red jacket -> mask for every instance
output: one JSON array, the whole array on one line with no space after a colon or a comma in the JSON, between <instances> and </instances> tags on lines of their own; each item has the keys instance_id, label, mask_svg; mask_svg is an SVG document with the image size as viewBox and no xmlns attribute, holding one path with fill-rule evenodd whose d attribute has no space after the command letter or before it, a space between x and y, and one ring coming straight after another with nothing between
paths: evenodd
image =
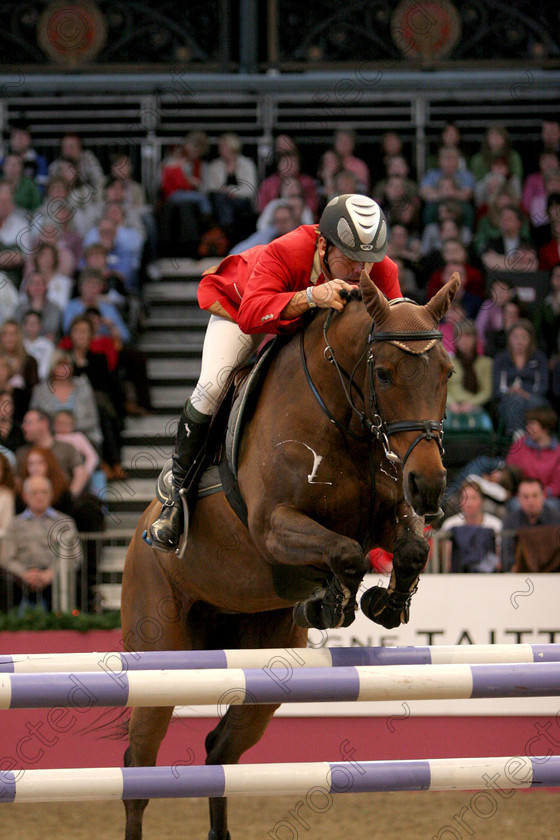
<instances>
[{"instance_id":1,"label":"red jacket","mask_svg":"<svg viewBox=\"0 0 560 840\"><path fill-rule=\"evenodd\" d=\"M513 444L506 457L506 463L514 465L520 468L526 477L540 480L547 496L560 497L560 446L556 440L551 448L542 449L531 443L530 439L525 436Z\"/></svg>"},{"instance_id":2,"label":"red jacket","mask_svg":"<svg viewBox=\"0 0 560 840\"><path fill-rule=\"evenodd\" d=\"M560 263L560 243L555 239L553 239L539 249L539 269L548 271Z\"/></svg>"},{"instance_id":3,"label":"red jacket","mask_svg":"<svg viewBox=\"0 0 560 840\"><path fill-rule=\"evenodd\" d=\"M214 273L203 276L198 288L198 300L201 308L208 309L214 302L219 302L238 324L243 332L248 334L271 333L294 333L299 325L300 318L285 320L281 319L281 313L296 292L306 289L309 285L318 235L318 225L304 225L266 245L255 246L239 254L226 257L219 265ZM396 264L386 256L381 262L373 264L370 276L381 291L390 299L401 297ZM327 282L321 273L317 280L317 285Z\"/></svg>"},{"instance_id":4,"label":"red jacket","mask_svg":"<svg viewBox=\"0 0 560 840\"><path fill-rule=\"evenodd\" d=\"M175 192L179 190L195 190L198 188L193 186L187 177L180 161L175 161L164 166L162 174L162 178L161 187L164 200L166 200ZM196 178L200 179L201 175L201 162L197 160L192 163L192 173Z\"/></svg>"},{"instance_id":5,"label":"red jacket","mask_svg":"<svg viewBox=\"0 0 560 840\"><path fill-rule=\"evenodd\" d=\"M465 266L466 278L464 290L483 300L485 296L485 280L483 274L477 269L467 264ZM442 268L432 273L429 279L426 290L426 301L429 301L444 285L442 273Z\"/></svg>"}]
</instances>

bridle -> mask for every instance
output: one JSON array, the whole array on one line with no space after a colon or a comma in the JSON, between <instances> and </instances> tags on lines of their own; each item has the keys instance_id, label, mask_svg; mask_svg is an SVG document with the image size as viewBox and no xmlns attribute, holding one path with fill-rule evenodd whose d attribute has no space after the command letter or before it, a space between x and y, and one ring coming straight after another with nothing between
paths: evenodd
<instances>
[{"instance_id":1,"label":"bridle","mask_svg":"<svg viewBox=\"0 0 560 840\"><path fill-rule=\"evenodd\" d=\"M336 418L325 404L311 377L305 356L304 341L304 330L300 334L300 345L303 368L309 385L322 410L333 424L346 434L356 440L367 441L377 439L383 447L386 458L394 464L400 464L403 469L411 453L422 440L435 441L442 457L444 453L442 442L443 438L443 421L428 420L424 421L401 421L386 423L381 412L375 387L375 378L373 348L374 343L381 341L400 342L399 349L403 352L413 353L401 344L411 341L441 341L444 335L438 330L398 331L375 331L373 320L366 346L350 374L338 363L333 349L328 340L328 332L335 310L331 309L328 314L323 326L323 334L325 342L324 357L337 371L346 399L353 412L359 417L361 425L365 430L364 435L359 435ZM360 388L354 381L355 372L367 354L367 358L370 404L373 409L373 414L370 418L365 410L366 400ZM415 430L419 433L402 458L393 451L389 440L392 435ZM363 412L354 404L354 393L364 405ZM415 303L406 298L399 298L389 302L390 305L404 301Z\"/></svg>"}]
</instances>

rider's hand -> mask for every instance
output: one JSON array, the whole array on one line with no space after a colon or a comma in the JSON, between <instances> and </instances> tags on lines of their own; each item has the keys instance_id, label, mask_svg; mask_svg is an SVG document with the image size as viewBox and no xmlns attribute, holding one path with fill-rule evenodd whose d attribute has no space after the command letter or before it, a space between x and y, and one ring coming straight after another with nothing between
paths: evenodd
<instances>
[{"instance_id":1,"label":"rider's hand","mask_svg":"<svg viewBox=\"0 0 560 840\"><path fill-rule=\"evenodd\" d=\"M338 311L342 311L348 301L340 296L340 291L344 289L349 292L355 289L356 287L342 280L334 279L323 284L313 287L312 296L315 303L318 308L332 308Z\"/></svg>"}]
</instances>

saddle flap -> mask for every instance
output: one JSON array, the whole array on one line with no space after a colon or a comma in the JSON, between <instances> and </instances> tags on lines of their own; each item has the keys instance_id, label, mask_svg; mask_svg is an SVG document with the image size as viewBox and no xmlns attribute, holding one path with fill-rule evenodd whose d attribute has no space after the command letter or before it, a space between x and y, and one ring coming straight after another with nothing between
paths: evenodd
<instances>
[{"instance_id":1,"label":"saddle flap","mask_svg":"<svg viewBox=\"0 0 560 840\"><path fill-rule=\"evenodd\" d=\"M237 464L240 441L243 428L250 415L251 397L259 390L270 363L282 345L285 341L284 337L278 337L267 344L256 363L242 382L235 395L228 422L225 439L226 457L233 476L237 479Z\"/></svg>"}]
</instances>

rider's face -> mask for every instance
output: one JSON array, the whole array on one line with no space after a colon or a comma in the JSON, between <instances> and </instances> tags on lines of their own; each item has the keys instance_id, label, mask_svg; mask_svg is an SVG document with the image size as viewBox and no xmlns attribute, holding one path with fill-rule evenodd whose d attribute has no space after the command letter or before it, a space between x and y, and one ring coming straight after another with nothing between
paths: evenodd
<instances>
[{"instance_id":1,"label":"rider's face","mask_svg":"<svg viewBox=\"0 0 560 840\"><path fill-rule=\"evenodd\" d=\"M357 284L359 283L362 270L365 270L369 276L373 264L368 262L360 262L351 260L345 256L334 245L329 245L327 259L332 279L338 279L343 280L351 284ZM326 241L321 237L319 241L319 252L322 264L324 259Z\"/></svg>"}]
</instances>

